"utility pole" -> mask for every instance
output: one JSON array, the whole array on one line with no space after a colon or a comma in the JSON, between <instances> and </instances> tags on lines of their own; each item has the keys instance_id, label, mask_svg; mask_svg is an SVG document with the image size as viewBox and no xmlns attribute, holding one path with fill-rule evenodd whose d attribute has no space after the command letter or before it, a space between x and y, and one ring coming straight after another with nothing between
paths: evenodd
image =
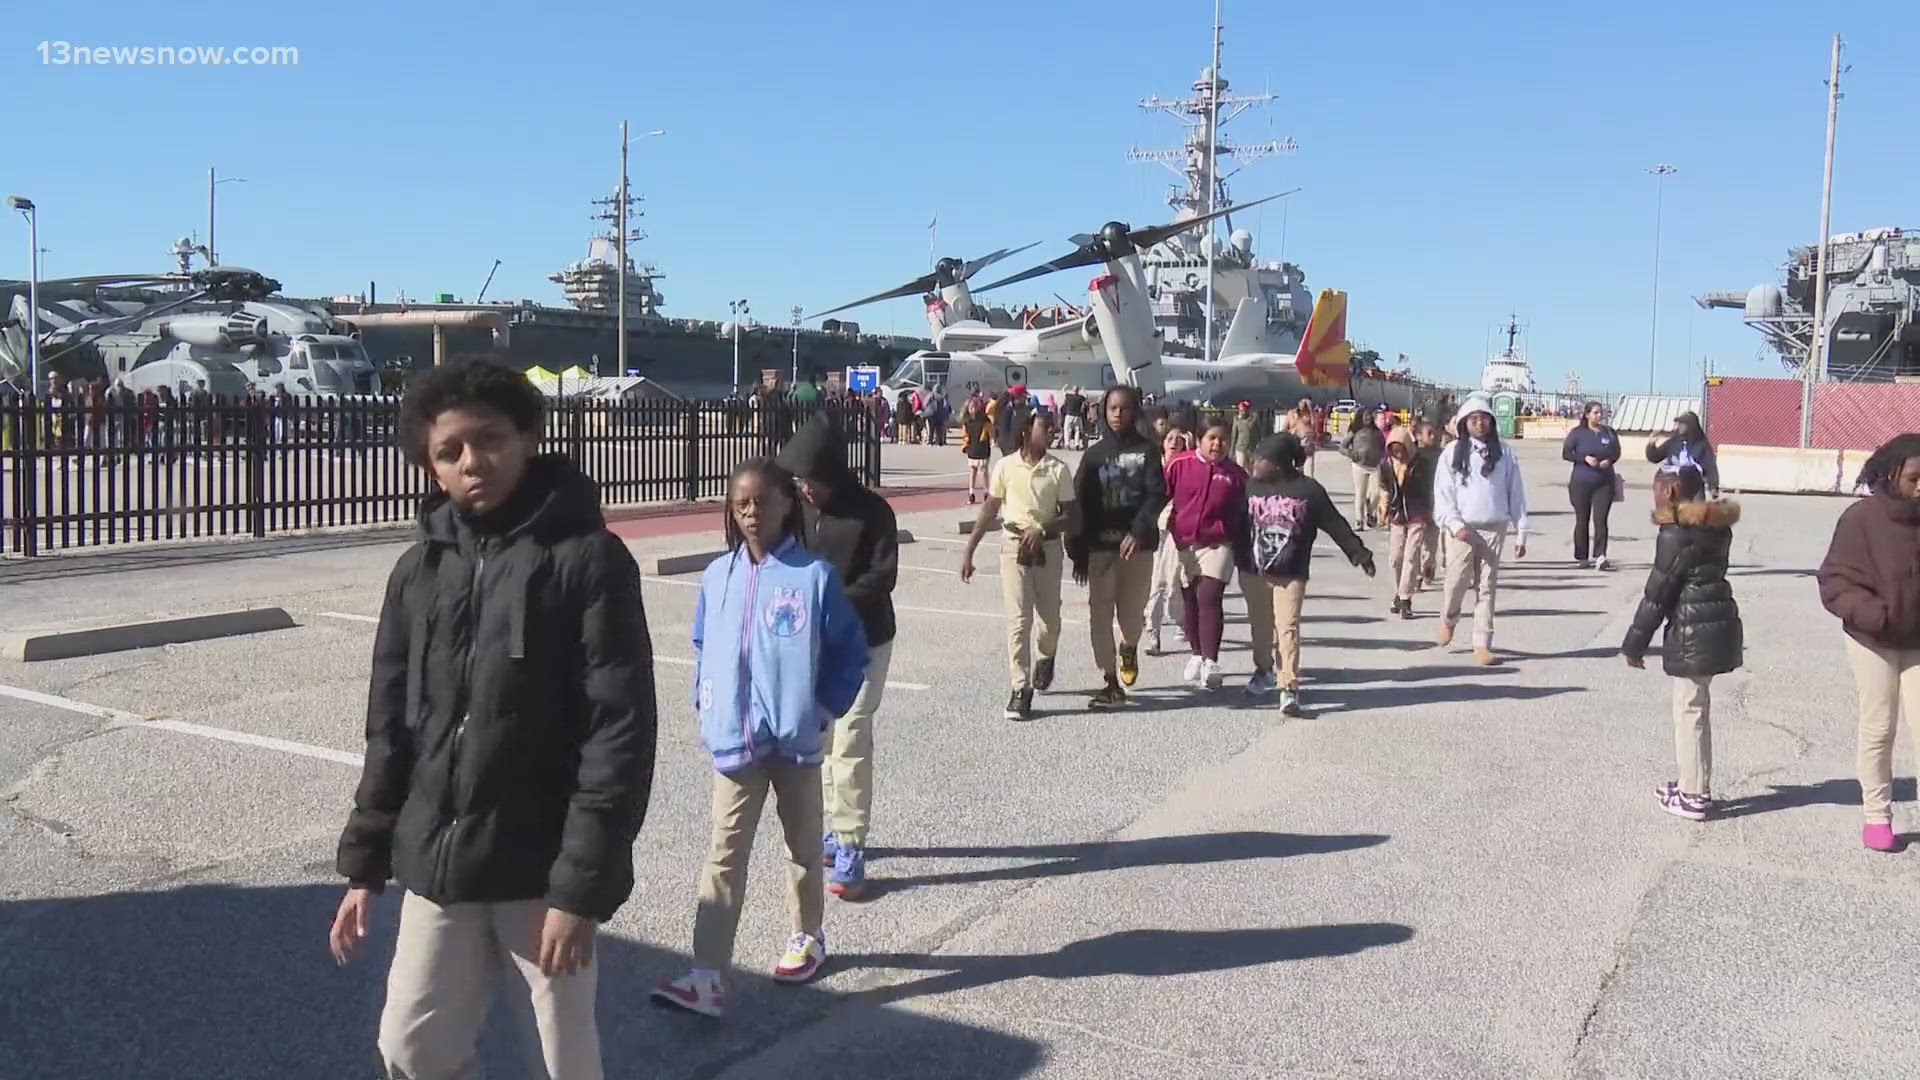
<instances>
[{"instance_id":1,"label":"utility pole","mask_svg":"<svg viewBox=\"0 0 1920 1080\"><path fill-rule=\"evenodd\" d=\"M735 394L741 389L740 373L740 355L739 342L741 318L749 314L748 301L744 298L728 302L732 319L733 368L732 377L732 384Z\"/></svg>"},{"instance_id":2,"label":"utility pole","mask_svg":"<svg viewBox=\"0 0 1920 1080\"><path fill-rule=\"evenodd\" d=\"M1652 286L1653 293L1650 321L1649 368L1649 395L1656 393L1657 375L1657 340L1660 255L1664 184L1666 177L1678 171L1674 166L1662 163L1652 167L1647 171L1656 177L1656 208Z\"/></svg>"},{"instance_id":3,"label":"utility pole","mask_svg":"<svg viewBox=\"0 0 1920 1080\"><path fill-rule=\"evenodd\" d=\"M1803 366L1803 384L1800 441L1801 449L1811 447L1815 383L1826 379L1826 337L1825 316L1833 175L1838 106L1841 96L1840 88L1842 37L1836 33L1833 39L1830 75L1821 218L1817 259L1812 334L1809 351Z\"/></svg>"},{"instance_id":4,"label":"utility pole","mask_svg":"<svg viewBox=\"0 0 1920 1080\"><path fill-rule=\"evenodd\" d=\"M617 326L616 375L624 377L627 370L627 353L628 347L626 285L627 268L628 202L628 121L622 120L621 125L621 162L619 191L617 198L617 299L618 309Z\"/></svg>"},{"instance_id":5,"label":"utility pole","mask_svg":"<svg viewBox=\"0 0 1920 1080\"><path fill-rule=\"evenodd\" d=\"M795 305L791 310L793 334L792 384L797 387L799 381L798 374L798 334L802 324L803 308Z\"/></svg>"},{"instance_id":6,"label":"utility pole","mask_svg":"<svg viewBox=\"0 0 1920 1080\"><path fill-rule=\"evenodd\" d=\"M1221 23L1221 0L1215 0L1215 17L1213 29L1212 58L1209 73L1207 125L1207 214L1215 212L1218 191L1217 162L1220 111ZM1204 359L1209 362L1214 359L1215 294L1214 261L1217 220L1208 222L1204 236L1207 260Z\"/></svg>"}]
</instances>

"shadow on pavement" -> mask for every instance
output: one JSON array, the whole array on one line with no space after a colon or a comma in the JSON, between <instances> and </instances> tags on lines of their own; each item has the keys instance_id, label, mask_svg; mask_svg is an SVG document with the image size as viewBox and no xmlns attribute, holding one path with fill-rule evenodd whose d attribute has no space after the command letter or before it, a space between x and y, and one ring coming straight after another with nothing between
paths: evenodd
<instances>
[{"instance_id":1,"label":"shadow on pavement","mask_svg":"<svg viewBox=\"0 0 1920 1080\"><path fill-rule=\"evenodd\" d=\"M1763 576L1816 577L1818 572L1817 568L1791 568L1785 567L1763 568L1737 567L1728 571L1729 577Z\"/></svg>"},{"instance_id":2,"label":"shadow on pavement","mask_svg":"<svg viewBox=\"0 0 1920 1080\"><path fill-rule=\"evenodd\" d=\"M1130 930L1074 942L1050 953L982 956L876 954L843 956L834 961L837 966L935 970L941 974L867 992L861 999L883 1004L930 995L951 993L1021 978L1071 979L1119 976L1151 978L1216 972L1310 958L1348 955L1372 948L1405 943L1415 934L1411 927L1393 923L1357 923L1299 927L1210 931Z\"/></svg>"},{"instance_id":3,"label":"shadow on pavement","mask_svg":"<svg viewBox=\"0 0 1920 1080\"><path fill-rule=\"evenodd\" d=\"M1316 714L1329 711L1354 712L1455 702L1490 701L1528 701L1585 691L1587 687L1565 686L1538 687L1461 683L1436 685L1330 688L1324 692L1315 692L1306 703ZM1498 674L1501 668L1477 668L1480 672Z\"/></svg>"},{"instance_id":4,"label":"shadow on pavement","mask_svg":"<svg viewBox=\"0 0 1920 1080\"><path fill-rule=\"evenodd\" d=\"M1301 684L1309 688L1327 686L1381 682L1394 683L1419 682L1445 678L1478 677L1503 671L1499 667L1487 668L1476 665L1449 665L1383 669L1332 668L1315 670L1309 669L1302 672Z\"/></svg>"},{"instance_id":5,"label":"shadow on pavement","mask_svg":"<svg viewBox=\"0 0 1920 1080\"><path fill-rule=\"evenodd\" d=\"M1769 785L1770 790L1764 793L1725 800L1715 804L1714 818L1731 818L1816 805L1859 806L1863 800L1857 779L1832 779L1809 785ZM1893 781L1892 797L1895 802L1910 802L1916 799L1916 782L1914 778L1898 777Z\"/></svg>"},{"instance_id":6,"label":"shadow on pavement","mask_svg":"<svg viewBox=\"0 0 1920 1080\"><path fill-rule=\"evenodd\" d=\"M1539 660L1544 659L1594 659L1618 657L1621 649L1616 644L1608 646L1594 646L1557 652L1544 652L1536 653L1517 650L1501 646L1496 650L1499 655L1517 659ZM1659 658L1659 649L1649 649L1647 656L1650 661Z\"/></svg>"},{"instance_id":7,"label":"shadow on pavement","mask_svg":"<svg viewBox=\"0 0 1920 1080\"><path fill-rule=\"evenodd\" d=\"M398 889L383 895L365 952L350 966L338 969L326 952L325 935L342 890L336 885L261 887L198 885L180 889L0 903L0 1073L12 1080L94 1077L190 1078L357 1078L377 1075L375 1039L398 914ZM813 987L778 987L759 977L735 976L729 1017L723 1023L649 1008L646 994L657 979L685 971L684 955L604 934L598 945L601 1038L609 1076L707 1077L718 1074L827 1016L843 998ZM893 1044L860 1076L887 1077L903 1056L940 1063L939 1074L1011 1080L1037 1068L1044 1049L1030 1040L890 1010L867 1021L851 1037ZM513 1019L498 997L479 1056L490 1077L526 1075Z\"/></svg>"},{"instance_id":8,"label":"shadow on pavement","mask_svg":"<svg viewBox=\"0 0 1920 1080\"><path fill-rule=\"evenodd\" d=\"M935 885L1043 879L1092 872L1143 867L1192 865L1342 852L1384 844L1389 837L1379 834L1323 835L1243 831L1123 840L989 847L972 847L870 848L869 859L938 858L1050 859L1020 866L870 879L878 891L888 892Z\"/></svg>"}]
</instances>

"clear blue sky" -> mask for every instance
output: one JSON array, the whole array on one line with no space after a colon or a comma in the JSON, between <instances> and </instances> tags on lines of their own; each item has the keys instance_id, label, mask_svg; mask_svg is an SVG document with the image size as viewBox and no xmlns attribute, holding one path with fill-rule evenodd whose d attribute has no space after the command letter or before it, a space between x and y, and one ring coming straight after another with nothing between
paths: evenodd
<instances>
[{"instance_id":1,"label":"clear blue sky","mask_svg":"<svg viewBox=\"0 0 1920 1080\"><path fill-rule=\"evenodd\" d=\"M37 200L48 276L165 269L173 237L204 228L207 166L249 181L222 186L218 239L224 261L263 269L306 297L358 291L473 297L494 258L504 260L488 296L561 302L546 275L584 254L590 202L616 181L618 121L670 133L634 144L632 182L649 197L639 255L661 265L670 314L724 318L729 297L749 297L759 319L785 324L792 304L816 310L899 283L926 268L928 217L939 213L941 252L966 255L1040 239L1049 255L1110 217L1142 225L1166 219L1164 169L1123 160L1129 145L1172 145L1179 125L1136 108L1139 97L1183 94L1208 58L1211 0L994 1L954 4L732 2L670 5L554 0L538 5L339 3L316 6L101 1L15 10L0 29L0 100L10 103L0 188ZM1919 69L1911 61L1913 23L1895 2L1697 4L1632 0L1576 9L1536 4L1296 4L1227 0L1226 71L1238 90L1271 89L1280 100L1228 129L1243 141L1293 135L1300 151L1253 165L1234 182L1240 199L1293 187L1283 254L1305 267L1309 287L1349 291L1351 336L1443 380L1476 379L1492 327L1512 310L1529 326L1532 357L1550 386L1575 369L1590 389L1645 388L1656 162L1669 162L1660 299L1662 384L1677 390L1707 354L1721 371L1777 374L1735 312L1697 311L1691 294L1776 280L1788 246L1816 239L1829 35L1848 39L1834 207L1834 231L1920 223ZM42 65L40 41L85 45L294 45L298 67L95 67ZM0 234L0 277L26 276L25 223L10 219ZM922 328L916 300L862 310L868 328ZM1259 254L1281 255L1281 213L1269 207L1256 219ZM1072 270L1034 284L1075 297L1086 273Z\"/></svg>"}]
</instances>

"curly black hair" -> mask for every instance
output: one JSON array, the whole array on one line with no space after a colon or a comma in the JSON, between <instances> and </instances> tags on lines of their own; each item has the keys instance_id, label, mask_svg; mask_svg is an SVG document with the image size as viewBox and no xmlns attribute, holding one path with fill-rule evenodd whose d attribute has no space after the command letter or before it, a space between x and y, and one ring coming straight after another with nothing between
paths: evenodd
<instances>
[{"instance_id":1,"label":"curly black hair","mask_svg":"<svg viewBox=\"0 0 1920 1080\"><path fill-rule=\"evenodd\" d=\"M1907 460L1920 457L1920 433L1907 433L1894 437L1877 449L1864 464L1856 481L1857 486L1880 492L1888 489Z\"/></svg>"},{"instance_id":2,"label":"curly black hair","mask_svg":"<svg viewBox=\"0 0 1920 1080\"><path fill-rule=\"evenodd\" d=\"M760 479L764 485L778 491L788 503L787 512L781 523L782 534L804 542L805 523L803 506L795 477L769 457L757 457L740 463L731 472L727 485L728 499L723 508L723 530L728 550L735 551L745 542L745 536L734 517L731 502L731 490L743 476L752 475Z\"/></svg>"},{"instance_id":3,"label":"curly black hair","mask_svg":"<svg viewBox=\"0 0 1920 1080\"><path fill-rule=\"evenodd\" d=\"M543 394L520 371L488 359L456 360L433 368L413 380L401 403L398 420L400 447L408 462L421 466L426 465L428 431L441 414L457 407L484 406L505 415L521 433L540 434L545 403Z\"/></svg>"}]
</instances>

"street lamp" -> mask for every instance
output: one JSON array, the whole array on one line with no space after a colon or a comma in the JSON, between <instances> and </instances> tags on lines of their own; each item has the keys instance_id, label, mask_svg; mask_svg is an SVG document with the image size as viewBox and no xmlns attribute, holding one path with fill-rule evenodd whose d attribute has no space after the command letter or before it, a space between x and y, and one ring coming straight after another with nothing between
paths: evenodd
<instances>
[{"instance_id":1,"label":"street lamp","mask_svg":"<svg viewBox=\"0 0 1920 1080\"><path fill-rule=\"evenodd\" d=\"M215 192L218 184L233 182L247 182L245 178L232 177L216 179L215 169L211 166L208 171L208 226L207 257L209 267L217 264L217 250L215 246Z\"/></svg>"},{"instance_id":2,"label":"street lamp","mask_svg":"<svg viewBox=\"0 0 1920 1080\"><path fill-rule=\"evenodd\" d=\"M802 306L793 306L791 310L793 334L792 385L798 387L798 335L802 324L803 310Z\"/></svg>"},{"instance_id":3,"label":"street lamp","mask_svg":"<svg viewBox=\"0 0 1920 1080\"><path fill-rule=\"evenodd\" d=\"M1653 284L1652 308L1650 318L1649 375L1649 395L1656 393L1657 364L1656 360L1661 226L1665 178L1679 171L1670 164L1661 163L1649 168L1648 172L1656 177L1656 215L1654 235Z\"/></svg>"},{"instance_id":4,"label":"street lamp","mask_svg":"<svg viewBox=\"0 0 1920 1080\"><path fill-rule=\"evenodd\" d=\"M29 263L30 275L27 320L27 331L29 347L29 395L37 395L39 391L39 347L38 270L37 213L34 203L29 199L16 195L7 197L9 207L22 213L29 223Z\"/></svg>"},{"instance_id":5,"label":"street lamp","mask_svg":"<svg viewBox=\"0 0 1920 1080\"><path fill-rule=\"evenodd\" d=\"M733 368L732 383L734 392L738 393L741 386L739 341L741 317L749 314L748 302L745 298L728 302L732 318L733 358Z\"/></svg>"}]
</instances>

